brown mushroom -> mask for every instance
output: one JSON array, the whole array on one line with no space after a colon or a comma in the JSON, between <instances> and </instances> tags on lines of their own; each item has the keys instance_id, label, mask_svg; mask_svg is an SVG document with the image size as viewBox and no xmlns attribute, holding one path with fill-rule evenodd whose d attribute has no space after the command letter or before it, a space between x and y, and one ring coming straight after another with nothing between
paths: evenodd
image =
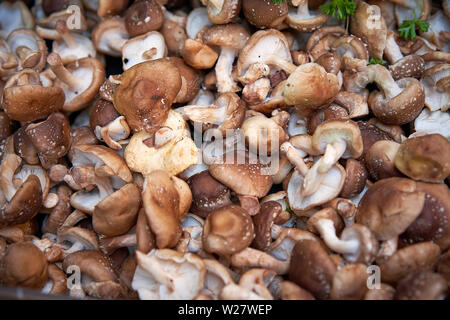
<instances>
[{"instance_id":1,"label":"brown mushroom","mask_svg":"<svg viewBox=\"0 0 450 320\"><path fill-rule=\"evenodd\" d=\"M133 37L152 31L158 30L162 26L163 20L164 15L159 4L156 0L143 0L145 1L134 2L127 10L125 16L125 25L128 32L131 37Z\"/></svg>"},{"instance_id":2,"label":"brown mushroom","mask_svg":"<svg viewBox=\"0 0 450 320\"><path fill-rule=\"evenodd\" d=\"M288 13L288 6L286 2L276 2L269 0L247 0L242 2L242 10L247 21L258 28L275 28L282 24L286 17Z\"/></svg>"}]
</instances>

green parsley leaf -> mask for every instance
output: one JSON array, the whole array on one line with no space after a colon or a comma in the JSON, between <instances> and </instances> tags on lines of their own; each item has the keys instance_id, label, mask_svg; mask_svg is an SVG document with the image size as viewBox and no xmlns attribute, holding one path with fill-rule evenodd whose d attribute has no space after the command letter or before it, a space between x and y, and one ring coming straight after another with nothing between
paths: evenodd
<instances>
[{"instance_id":1,"label":"green parsley leaf","mask_svg":"<svg viewBox=\"0 0 450 320\"><path fill-rule=\"evenodd\" d=\"M398 34L402 37L407 40L411 40L415 39L417 35L416 32L416 27L422 32L427 32L429 28L429 22L425 21L418 20L416 17L415 11L413 9L413 16L414 16L413 20L404 20L398 30Z\"/></svg>"},{"instance_id":2,"label":"green parsley leaf","mask_svg":"<svg viewBox=\"0 0 450 320\"><path fill-rule=\"evenodd\" d=\"M368 65L372 65L377 64L384 66L387 64L382 60L377 58L370 58Z\"/></svg>"},{"instance_id":3,"label":"green parsley leaf","mask_svg":"<svg viewBox=\"0 0 450 320\"><path fill-rule=\"evenodd\" d=\"M353 16L355 12L356 8L356 2L352 0L334 0L322 5L319 7L325 15L336 17L339 21L350 16Z\"/></svg>"}]
</instances>

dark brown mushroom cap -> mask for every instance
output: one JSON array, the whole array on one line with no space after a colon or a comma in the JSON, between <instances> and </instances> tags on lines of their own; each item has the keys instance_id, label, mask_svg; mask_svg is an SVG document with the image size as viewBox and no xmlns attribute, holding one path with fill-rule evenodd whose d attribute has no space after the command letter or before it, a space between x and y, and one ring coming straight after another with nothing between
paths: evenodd
<instances>
[{"instance_id":1,"label":"dark brown mushroom cap","mask_svg":"<svg viewBox=\"0 0 450 320\"><path fill-rule=\"evenodd\" d=\"M239 206L235 205L230 205L214 211L207 216L203 228L202 240L204 249L209 252L221 255L230 255L241 251L249 246L255 237L253 221L251 217L246 210Z\"/></svg>"},{"instance_id":2,"label":"dark brown mushroom cap","mask_svg":"<svg viewBox=\"0 0 450 320\"><path fill-rule=\"evenodd\" d=\"M108 196L97 204L94 210L92 220L93 226L95 231L105 236L112 237L126 233L136 222L137 213L141 203L140 191L135 184L130 183Z\"/></svg>"},{"instance_id":3,"label":"dark brown mushroom cap","mask_svg":"<svg viewBox=\"0 0 450 320\"><path fill-rule=\"evenodd\" d=\"M0 210L0 226L5 226L22 224L28 221L37 215L42 204L42 192L40 180L36 175L31 174L20 187L16 192L14 196L9 203L5 204Z\"/></svg>"},{"instance_id":4,"label":"dark brown mushroom cap","mask_svg":"<svg viewBox=\"0 0 450 320\"><path fill-rule=\"evenodd\" d=\"M125 117L132 130L136 131L145 130L151 133L155 131L162 126L167 119L170 108L178 93L181 87L182 82L180 74L176 66L167 59L159 59L141 63L134 66L124 72L121 79L121 83L114 93L114 105L117 111Z\"/></svg>"},{"instance_id":5,"label":"dark brown mushroom cap","mask_svg":"<svg viewBox=\"0 0 450 320\"><path fill-rule=\"evenodd\" d=\"M420 214L416 219L401 236L401 239L408 244L424 241L432 241L440 246L443 251L450 246L450 190L446 184L436 184L417 182L417 190L425 193L425 202L422 210Z\"/></svg>"},{"instance_id":6,"label":"dark brown mushroom cap","mask_svg":"<svg viewBox=\"0 0 450 320\"><path fill-rule=\"evenodd\" d=\"M394 162L397 152L400 146L401 145L393 141L385 140L379 140L372 145L366 152L363 157L364 164L371 177L376 181L382 179L399 176L397 177L403 176L396 168Z\"/></svg>"},{"instance_id":7,"label":"dark brown mushroom cap","mask_svg":"<svg viewBox=\"0 0 450 320\"><path fill-rule=\"evenodd\" d=\"M70 204L70 197L72 193L71 189L67 185L61 184L58 188L56 193L58 197L58 204L52 209L44 226L42 231L46 233L51 233L56 234L58 228L62 226L66 219L72 211Z\"/></svg>"},{"instance_id":8,"label":"dark brown mushroom cap","mask_svg":"<svg viewBox=\"0 0 450 320\"><path fill-rule=\"evenodd\" d=\"M400 146L400 147L395 158L395 165L400 172L415 180L419 180L427 182L438 183L442 182L450 173L450 142L443 136L439 134L430 134L405 140Z\"/></svg>"},{"instance_id":9,"label":"dark brown mushroom cap","mask_svg":"<svg viewBox=\"0 0 450 320\"><path fill-rule=\"evenodd\" d=\"M425 69L425 63L424 59L420 56L413 54L405 57L396 62L392 65L388 66L394 80L398 80L399 79L408 77L419 78L421 77Z\"/></svg>"},{"instance_id":10,"label":"dark brown mushroom cap","mask_svg":"<svg viewBox=\"0 0 450 320\"><path fill-rule=\"evenodd\" d=\"M422 210L425 199L425 194L418 190L416 182L410 179L394 177L378 181L369 188L362 198L358 206L356 217L356 222L367 226L375 235L378 240L388 240L404 232L419 215Z\"/></svg>"},{"instance_id":11,"label":"dark brown mushroom cap","mask_svg":"<svg viewBox=\"0 0 450 320\"><path fill-rule=\"evenodd\" d=\"M8 137L14 133L15 126L15 122L10 119L4 111L0 111L0 140L6 139ZM0 93L1 95L1 90Z\"/></svg>"},{"instance_id":12,"label":"dark brown mushroom cap","mask_svg":"<svg viewBox=\"0 0 450 320\"><path fill-rule=\"evenodd\" d=\"M409 274L422 269L431 269L436 263L440 253L439 246L431 242L423 242L411 245L398 250L385 261L378 263L380 268L381 280L387 283L395 283Z\"/></svg>"},{"instance_id":13,"label":"dark brown mushroom cap","mask_svg":"<svg viewBox=\"0 0 450 320\"><path fill-rule=\"evenodd\" d=\"M25 124L16 131L13 136L14 152L22 158L26 163L30 164L35 165L39 164L38 152L32 142L30 138L26 132L26 130L29 125Z\"/></svg>"},{"instance_id":14,"label":"dark brown mushroom cap","mask_svg":"<svg viewBox=\"0 0 450 320\"><path fill-rule=\"evenodd\" d=\"M308 116L307 121L307 128L308 134L312 135L317 127L319 125L323 122L328 120L343 119L348 119L348 113L346 109L336 104L332 104L326 108L322 109L316 110Z\"/></svg>"},{"instance_id":15,"label":"dark brown mushroom cap","mask_svg":"<svg viewBox=\"0 0 450 320\"><path fill-rule=\"evenodd\" d=\"M242 25L234 23L223 25L215 25L208 28L203 36L204 41L211 46L229 47L238 50L242 49L244 47L250 36L249 31Z\"/></svg>"},{"instance_id":16,"label":"dark brown mushroom cap","mask_svg":"<svg viewBox=\"0 0 450 320\"><path fill-rule=\"evenodd\" d=\"M351 158L346 160L345 168L346 172L346 176L343 187L340 192L340 196L344 198L351 198L361 193L365 186L368 175L368 173L364 165L359 161Z\"/></svg>"},{"instance_id":17,"label":"dark brown mushroom cap","mask_svg":"<svg viewBox=\"0 0 450 320\"><path fill-rule=\"evenodd\" d=\"M438 262L436 267L436 271L444 277L449 283L450 281L450 250L449 248L446 252L441 255Z\"/></svg>"},{"instance_id":18,"label":"dark brown mushroom cap","mask_svg":"<svg viewBox=\"0 0 450 320\"><path fill-rule=\"evenodd\" d=\"M204 218L208 216L213 211L227 205L231 204L230 195L230 191L228 188L212 177L208 170L206 170L190 177L187 182L192 192L193 201L190 210L191 208L192 213L196 214Z\"/></svg>"},{"instance_id":19,"label":"dark brown mushroom cap","mask_svg":"<svg viewBox=\"0 0 450 320\"><path fill-rule=\"evenodd\" d=\"M47 159L58 159L63 157L69 152L71 143L70 122L64 114L58 112L50 115L45 121L38 123L29 125L26 129L26 133L38 152Z\"/></svg>"},{"instance_id":20,"label":"dark brown mushroom cap","mask_svg":"<svg viewBox=\"0 0 450 320\"><path fill-rule=\"evenodd\" d=\"M373 124L361 121L357 121L359 129L360 127L361 136L363 140L363 156L375 142L381 140L393 140L391 136L386 132L380 129L374 125Z\"/></svg>"},{"instance_id":21,"label":"dark brown mushroom cap","mask_svg":"<svg viewBox=\"0 0 450 320\"><path fill-rule=\"evenodd\" d=\"M230 22L239 15L241 9L241 5L242 1L240 0L224 0L218 3L222 3L220 8L216 8L211 2L207 1L207 13L209 18L214 24L218 25L225 24Z\"/></svg>"},{"instance_id":22,"label":"dark brown mushroom cap","mask_svg":"<svg viewBox=\"0 0 450 320\"><path fill-rule=\"evenodd\" d=\"M396 82L403 91L399 94L391 99L386 99L383 93L376 91L371 92L368 99L369 106L374 115L381 121L386 124L402 125L412 121L419 115L423 108L425 101L425 92L422 84L416 78L402 78Z\"/></svg>"},{"instance_id":23,"label":"dark brown mushroom cap","mask_svg":"<svg viewBox=\"0 0 450 320\"><path fill-rule=\"evenodd\" d=\"M172 20L170 19L165 19L160 32L163 36L170 56L180 56L185 42L187 38L186 32L183 26L176 21Z\"/></svg>"},{"instance_id":24,"label":"dark brown mushroom cap","mask_svg":"<svg viewBox=\"0 0 450 320\"><path fill-rule=\"evenodd\" d=\"M92 130L95 130L96 126L100 126L101 127L105 126L120 116L120 115L114 107L113 103L106 100L101 99L96 102L90 114L90 118L89 125Z\"/></svg>"},{"instance_id":25,"label":"dark brown mushroom cap","mask_svg":"<svg viewBox=\"0 0 450 320\"><path fill-rule=\"evenodd\" d=\"M136 226L136 249L146 254L152 250L156 248L156 241L155 236L151 230L148 221L144 208L141 208L138 214Z\"/></svg>"},{"instance_id":26,"label":"dark brown mushroom cap","mask_svg":"<svg viewBox=\"0 0 450 320\"><path fill-rule=\"evenodd\" d=\"M127 10L124 17L125 21L125 25L128 32L131 37L134 37L152 31L158 30L162 26L164 18L164 15L161 9L161 5L155 0L144 0L133 3Z\"/></svg>"},{"instance_id":27,"label":"dark brown mushroom cap","mask_svg":"<svg viewBox=\"0 0 450 320\"><path fill-rule=\"evenodd\" d=\"M52 287L49 293L52 294L65 294L67 290L67 279L65 274L56 264L52 263L48 265L48 279L52 281Z\"/></svg>"},{"instance_id":28,"label":"dark brown mushroom cap","mask_svg":"<svg viewBox=\"0 0 450 320\"><path fill-rule=\"evenodd\" d=\"M314 296L306 290L302 288L296 284L290 281L284 280L280 285L280 296L281 300L315 300Z\"/></svg>"},{"instance_id":29,"label":"dark brown mushroom cap","mask_svg":"<svg viewBox=\"0 0 450 320\"><path fill-rule=\"evenodd\" d=\"M64 104L65 95L62 89L58 87L46 87L42 86L36 71L30 69L26 69L21 72L11 77L8 81L3 91L2 102L2 107L10 119L18 121L23 121L27 122L42 119L54 112L58 112ZM27 80L21 79L26 78Z\"/></svg>"},{"instance_id":30,"label":"dark brown mushroom cap","mask_svg":"<svg viewBox=\"0 0 450 320\"><path fill-rule=\"evenodd\" d=\"M363 264L357 263L359 264L349 264L344 266L337 271L334 276L331 290L330 294L330 298L334 300L361 300L364 296L367 290L367 281L368 275L367 270L367 266Z\"/></svg>"},{"instance_id":31,"label":"dark brown mushroom cap","mask_svg":"<svg viewBox=\"0 0 450 320\"><path fill-rule=\"evenodd\" d=\"M408 275L398 282L396 289L395 299L400 300L438 300L443 298L446 296L447 288L447 282L445 278L439 274L431 271L418 271Z\"/></svg>"},{"instance_id":32,"label":"dark brown mushroom cap","mask_svg":"<svg viewBox=\"0 0 450 320\"><path fill-rule=\"evenodd\" d=\"M329 73L338 74L341 68L341 60L336 54L329 52L322 55L317 59L316 63L320 65Z\"/></svg>"},{"instance_id":33,"label":"dark brown mushroom cap","mask_svg":"<svg viewBox=\"0 0 450 320\"><path fill-rule=\"evenodd\" d=\"M108 257L99 251L95 250L82 250L72 253L65 257L62 266L64 271L67 272L68 267L75 265L79 267L82 274L87 276L96 282L112 281L116 281L117 277L114 273L112 264Z\"/></svg>"},{"instance_id":34,"label":"dark brown mushroom cap","mask_svg":"<svg viewBox=\"0 0 450 320\"><path fill-rule=\"evenodd\" d=\"M0 262L0 284L10 287L42 288L45 284L48 278L48 265L45 256L41 250L30 242L18 242L8 246Z\"/></svg>"},{"instance_id":35,"label":"dark brown mushroom cap","mask_svg":"<svg viewBox=\"0 0 450 320\"><path fill-rule=\"evenodd\" d=\"M223 156L224 163L214 163L209 166L209 172L213 177L239 195L243 195L254 196L259 198L265 196L269 191L273 182L269 173L269 167L260 163L252 164L249 160L249 156L247 152L243 155L239 152L234 152L233 156L228 153ZM233 163L227 163L227 159L233 159Z\"/></svg>"},{"instance_id":36,"label":"dark brown mushroom cap","mask_svg":"<svg viewBox=\"0 0 450 320\"><path fill-rule=\"evenodd\" d=\"M327 299L330 293L333 279L337 269L335 264L331 258L319 242L313 240L303 239L298 241L293 248L289 271L289 280L290 280L309 291L318 299Z\"/></svg>"},{"instance_id":37,"label":"dark brown mushroom cap","mask_svg":"<svg viewBox=\"0 0 450 320\"><path fill-rule=\"evenodd\" d=\"M271 230L274 223L279 214L282 212L282 208L280 204L276 201L267 201L262 204L259 213L252 217L255 231L255 237L252 243L252 247L264 251L268 250L272 242L272 232Z\"/></svg>"},{"instance_id":38,"label":"dark brown mushroom cap","mask_svg":"<svg viewBox=\"0 0 450 320\"><path fill-rule=\"evenodd\" d=\"M277 2L270 0L246 0L242 2L242 10L247 21L258 28L274 28L282 24L288 13L288 6L287 2L283 1Z\"/></svg>"},{"instance_id":39,"label":"dark brown mushroom cap","mask_svg":"<svg viewBox=\"0 0 450 320\"><path fill-rule=\"evenodd\" d=\"M192 68L184 63L183 59L176 57L170 57L166 58L171 62L177 67L181 77L181 87L175 99L174 103L186 103L194 99L200 89L202 81L201 75L199 71Z\"/></svg>"}]
</instances>

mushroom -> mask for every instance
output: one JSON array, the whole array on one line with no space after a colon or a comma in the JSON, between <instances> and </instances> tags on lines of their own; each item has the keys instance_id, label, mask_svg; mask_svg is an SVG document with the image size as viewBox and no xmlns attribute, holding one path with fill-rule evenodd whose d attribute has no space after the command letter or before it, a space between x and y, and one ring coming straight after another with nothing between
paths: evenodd
<instances>
[{"instance_id":1,"label":"mushroom","mask_svg":"<svg viewBox=\"0 0 450 320\"><path fill-rule=\"evenodd\" d=\"M315 300L314 296L311 293L292 282L286 280L281 283L280 287L281 295L281 300Z\"/></svg>"},{"instance_id":2,"label":"mushroom","mask_svg":"<svg viewBox=\"0 0 450 320\"><path fill-rule=\"evenodd\" d=\"M141 173L145 176L156 170L164 170L171 176L178 174L198 162L198 150L194 142L187 131L187 125L181 114L175 111L169 111L167 120L163 124L161 129L152 134L142 131L133 135L125 150L124 159L131 170Z\"/></svg>"},{"instance_id":3,"label":"mushroom","mask_svg":"<svg viewBox=\"0 0 450 320\"><path fill-rule=\"evenodd\" d=\"M58 228L62 226L71 212L70 199L72 192L68 186L64 185L59 185L56 194L58 197L58 202L56 206L52 209L48 217L45 222L45 224L42 229L43 232L56 234Z\"/></svg>"},{"instance_id":4,"label":"mushroom","mask_svg":"<svg viewBox=\"0 0 450 320\"><path fill-rule=\"evenodd\" d=\"M215 24L221 25L222 24L226 24L232 21L235 17L239 15L241 8L241 0L224 0L220 1L216 0L206 0L205 3L206 8L209 19Z\"/></svg>"},{"instance_id":5,"label":"mushroom","mask_svg":"<svg viewBox=\"0 0 450 320\"><path fill-rule=\"evenodd\" d=\"M364 296L364 300L393 300L394 298L395 293L395 289L391 286L387 284L381 282L379 288L371 289L367 290L365 295Z\"/></svg>"},{"instance_id":6,"label":"mushroom","mask_svg":"<svg viewBox=\"0 0 450 320\"><path fill-rule=\"evenodd\" d=\"M190 66L196 69L209 69L213 67L217 60L219 56L212 48L205 44L200 41L195 40L191 39L186 39L182 50L181 55L186 63Z\"/></svg>"},{"instance_id":7,"label":"mushroom","mask_svg":"<svg viewBox=\"0 0 450 320\"><path fill-rule=\"evenodd\" d=\"M414 18L414 14L419 20L427 20L430 14L431 10L431 0L414 0L410 1L406 0L399 0L395 1L392 1L396 3L394 12L397 24L399 28L404 20L411 20Z\"/></svg>"},{"instance_id":8,"label":"mushroom","mask_svg":"<svg viewBox=\"0 0 450 320\"><path fill-rule=\"evenodd\" d=\"M196 97L199 92L201 85L202 80L200 72L186 65L182 59L177 57L169 57L168 59L177 67L180 74L182 83L181 88L176 97L175 103L186 103L192 100Z\"/></svg>"},{"instance_id":9,"label":"mushroom","mask_svg":"<svg viewBox=\"0 0 450 320\"><path fill-rule=\"evenodd\" d=\"M414 122L414 126L415 132L408 137L412 137L429 134L440 134L449 140L450 138L450 114L438 110L433 112L426 108L424 108Z\"/></svg>"},{"instance_id":10,"label":"mushroom","mask_svg":"<svg viewBox=\"0 0 450 320\"><path fill-rule=\"evenodd\" d=\"M231 204L230 191L228 188L212 177L208 170L203 171L193 175L186 180L192 192L193 200L190 210L201 217L206 218L209 214L215 210Z\"/></svg>"},{"instance_id":11,"label":"mushroom","mask_svg":"<svg viewBox=\"0 0 450 320\"><path fill-rule=\"evenodd\" d=\"M124 16L126 29L131 37L133 37L144 34L148 32L158 30L162 26L163 20L164 15L160 5L156 0L145 0L143 1L135 2L128 8Z\"/></svg>"},{"instance_id":12,"label":"mushroom","mask_svg":"<svg viewBox=\"0 0 450 320\"><path fill-rule=\"evenodd\" d=\"M258 28L276 28L282 24L286 17L288 13L288 7L287 3L283 1L276 2L269 0L247 0L242 2L242 10L247 21L251 24Z\"/></svg>"},{"instance_id":13,"label":"mushroom","mask_svg":"<svg viewBox=\"0 0 450 320\"><path fill-rule=\"evenodd\" d=\"M395 82L387 69L380 65L369 65L362 70L352 74L347 80L344 76L344 85L347 91L360 93L368 83L375 82L382 90L382 92L376 91L372 91L368 100L369 106L374 115L385 124L393 124L400 125L410 122L417 117L423 107L425 97L424 88L419 81L413 78L403 78Z\"/></svg>"},{"instance_id":14,"label":"mushroom","mask_svg":"<svg viewBox=\"0 0 450 320\"><path fill-rule=\"evenodd\" d=\"M48 278L48 265L44 255L37 247L30 242L25 241L12 244L8 246L0 261L0 283L5 286L10 287L41 288L44 286Z\"/></svg>"},{"instance_id":15,"label":"mushroom","mask_svg":"<svg viewBox=\"0 0 450 320\"><path fill-rule=\"evenodd\" d=\"M430 271L418 271L409 274L397 283L395 298L398 300L442 300L446 295L448 286L445 278L438 274Z\"/></svg>"},{"instance_id":16,"label":"mushroom","mask_svg":"<svg viewBox=\"0 0 450 320\"><path fill-rule=\"evenodd\" d=\"M365 186L368 175L368 171L365 167L360 161L351 158L347 159L345 164L346 176L343 187L339 195L344 198L351 198L356 196L361 193Z\"/></svg>"},{"instance_id":17,"label":"mushroom","mask_svg":"<svg viewBox=\"0 0 450 320\"><path fill-rule=\"evenodd\" d=\"M117 299L121 294L122 290L121 286L118 282L117 276L114 273L112 265L109 259L99 251L89 250L82 250L71 254L66 257L63 262L62 267L66 273L73 272L72 266L77 266L81 273L81 287L77 289L77 283L71 289L71 296L77 290L81 290L91 296L96 298L111 299Z\"/></svg>"},{"instance_id":18,"label":"mushroom","mask_svg":"<svg viewBox=\"0 0 450 320\"><path fill-rule=\"evenodd\" d=\"M32 30L22 29L17 29L10 33L6 41L9 45L12 52L14 52L19 59L19 69L31 68L39 72L43 70L45 66L46 62L47 54L47 48L43 39L36 33Z\"/></svg>"},{"instance_id":19,"label":"mushroom","mask_svg":"<svg viewBox=\"0 0 450 320\"><path fill-rule=\"evenodd\" d=\"M379 263L381 278L382 281L388 283L396 283L407 275L415 272L415 271L431 269L433 268L439 256L440 252L439 246L431 242L423 242L411 245L398 250L390 257L385 261Z\"/></svg>"},{"instance_id":20,"label":"mushroom","mask_svg":"<svg viewBox=\"0 0 450 320\"><path fill-rule=\"evenodd\" d=\"M202 259L206 267L206 274L204 283L201 292L207 294L211 295L214 299L218 299L221 292L224 287L235 282L230 274L230 270L216 260L212 259Z\"/></svg>"},{"instance_id":21,"label":"mushroom","mask_svg":"<svg viewBox=\"0 0 450 320\"><path fill-rule=\"evenodd\" d=\"M255 237L253 221L246 210L239 206L234 205L230 205L211 212L207 217L203 229L202 239L204 249L209 252L227 256L240 251L248 247Z\"/></svg>"},{"instance_id":22,"label":"mushroom","mask_svg":"<svg viewBox=\"0 0 450 320\"><path fill-rule=\"evenodd\" d=\"M334 277L337 270L336 265L321 245L317 241L305 239L297 242L293 249L289 271L289 280L293 282L312 293L317 299L325 299L329 297Z\"/></svg>"},{"instance_id":23,"label":"mushroom","mask_svg":"<svg viewBox=\"0 0 450 320\"><path fill-rule=\"evenodd\" d=\"M64 65L59 55L55 53L52 53L48 56L47 61L57 78L54 85L62 89L65 94L65 101L62 109L67 112L72 112L80 110L86 106L96 95L105 77L105 71L100 61L94 58L85 58L72 62L65 66Z\"/></svg>"},{"instance_id":24,"label":"mushroom","mask_svg":"<svg viewBox=\"0 0 450 320\"><path fill-rule=\"evenodd\" d=\"M96 25L96 26L92 32L92 41L97 51L101 53L109 55L115 57L121 57L122 53L122 47L130 37L126 29L124 19L118 16L114 16L106 18ZM115 3L110 1L109 3Z\"/></svg>"},{"instance_id":25,"label":"mushroom","mask_svg":"<svg viewBox=\"0 0 450 320\"><path fill-rule=\"evenodd\" d=\"M330 299L343 300L361 300L365 295L368 290L367 285L367 277L368 279L367 269L366 265L362 264L348 264L343 267L336 272L333 279L332 286L330 294Z\"/></svg>"},{"instance_id":26,"label":"mushroom","mask_svg":"<svg viewBox=\"0 0 450 320\"><path fill-rule=\"evenodd\" d=\"M16 73L19 65L18 59L11 50L11 49L6 40L0 39L0 75L1 79L6 80L11 76ZM2 87L5 85L2 83Z\"/></svg>"},{"instance_id":27,"label":"mushroom","mask_svg":"<svg viewBox=\"0 0 450 320\"><path fill-rule=\"evenodd\" d=\"M380 180L373 184L363 196L358 206L358 210L356 216L356 223L362 224L368 227L375 235L378 240L388 240L393 238L404 232L419 215L424 205L425 197L424 192L418 190L417 185L413 180L394 177Z\"/></svg>"},{"instance_id":28,"label":"mushroom","mask_svg":"<svg viewBox=\"0 0 450 320\"><path fill-rule=\"evenodd\" d=\"M162 249L158 250L153 250L146 255L136 250L136 255L138 266L134 275L132 283L132 288L138 292L140 299L147 300L155 300L190 299L196 297L202 288L206 277L206 270L205 263L197 256L191 253L184 254L168 249Z\"/></svg>"},{"instance_id":29,"label":"mushroom","mask_svg":"<svg viewBox=\"0 0 450 320\"><path fill-rule=\"evenodd\" d=\"M301 32L312 32L321 27L327 20L328 16L321 12L315 11L310 11L308 7L308 0L296 0L291 2L291 4L298 9L292 8L290 9L285 21L290 27L297 30Z\"/></svg>"},{"instance_id":30,"label":"mushroom","mask_svg":"<svg viewBox=\"0 0 450 320\"><path fill-rule=\"evenodd\" d=\"M429 68L423 73L421 81L425 92L425 106L432 111L440 110L445 111L450 107L449 101L450 99L450 94L449 89L445 85L449 78L448 73L450 69L450 63L441 63Z\"/></svg>"},{"instance_id":31,"label":"mushroom","mask_svg":"<svg viewBox=\"0 0 450 320\"><path fill-rule=\"evenodd\" d=\"M270 286L277 286L279 281L275 272L274 271L260 268L255 268L245 272L241 277L237 286L233 283L229 284L223 288L219 298L229 300L243 299L241 300L273 300L273 288Z\"/></svg>"},{"instance_id":32,"label":"mushroom","mask_svg":"<svg viewBox=\"0 0 450 320\"><path fill-rule=\"evenodd\" d=\"M56 264L52 263L48 265L48 277L49 279L42 291L45 293L55 295L62 295L66 293L67 289L67 278L65 274Z\"/></svg>"},{"instance_id":33,"label":"mushroom","mask_svg":"<svg viewBox=\"0 0 450 320\"><path fill-rule=\"evenodd\" d=\"M150 227L156 238L156 244L158 248L170 248L175 246L179 239L182 233L181 222L179 218L179 205L180 197L178 192L168 174L160 169L152 172L146 176L142 196L143 204Z\"/></svg>"},{"instance_id":34,"label":"mushroom","mask_svg":"<svg viewBox=\"0 0 450 320\"><path fill-rule=\"evenodd\" d=\"M442 182L450 173L450 164L448 159L450 158L450 142L440 134L430 134L405 140L399 147L394 161L396 168L409 177L413 179L427 182L438 183Z\"/></svg>"},{"instance_id":35,"label":"mushroom","mask_svg":"<svg viewBox=\"0 0 450 320\"><path fill-rule=\"evenodd\" d=\"M402 175L396 168L394 162L395 158L400 146L400 144L393 141L385 140L380 140L376 142L368 149L363 158L365 167L372 178L376 181L383 179Z\"/></svg>"},{"instance_id":36,"label":"mushroom","mask_svg":"<svg viewBox=\"0 0 450 320\"><path fill-rule=\"evenodd\" d=\"M268 171L271 169L268 166L258 162L252 163L247 152L233 152L235 151L224 154L222 163L214 163L209 166L209 172L213 177L236 193L240 195L254 196L259 198L265 196L269 191L273 183Z\"/></svg>"},{"instance_id":37,"label":"mushroom","mask_svg":"<svg viewBox=\"0 0 450 320\"><path fill-rule=\"evenodd\" d=\"M166 57L167 53L167 49L164 38L162 34L156 31L150 31L150 32L134 37L126 41L122 46L122 53L123 69L126 70L137 64L141 63L145 61L154 60L160 59Z\"/></svg>"},{"instance_id":38,"label":"mushroom","mask_svg":"<svg viewBox=\"0 0 450 320\"><path fill-rule=\"evenodd\" d=\"M58 111L63 107L64 101L64 91L58 87L44 87L42 84L36 71L30 69L26 69L11 77L5 85L2 97L2 107L10 119L20 121L35 121L46 117L52 113Z\"/></svg>"},{"instance_id":39,"label":"mushroom","mask_svg":"<svg viewBox=\"0 0 450 320\"><path fill-rule=\"evenodd\" d=\"M170 56L181 56L182 48L183 50L184 43L187 38L186 29L185 31L187 19L185 13L177 12L174 14L166 10L163 24L160 30L164 37L168 50Z\"/></svg>"},{"instance_id":40,"label":"mushroom","mask_svg":"<svg viewBox=\"0 0 450 320\"><path fill-rule=\"evenodd\" d=\"M251 246L259 250L265 251L269 249L272 243L272 230L277 217L279 216L282 211L282 206L276 201L267 201L262 204L259 211L253 218L254 227L255 231L255 237Z\"/></svg>"},{"instance_id":41,"label":"mushroom","mask_svg":"<svg viewBox=\"0 0 450 320\"><path fill-rule=\"evenodd\" d=\"M263 251L247 247L241 251L233 254L230 259L231 266L242 269L255 268L262 268L272 270L281 275L283 274L287 274L289 269L289 260L282 261Z\"/></svg>"},{"instance_id":42,"label":"mushroom","mask_svg":"<svg viewBox=\"0 0 450 320\"><path fill-rule=\"evenodd\" d=\"M114 93L114 105L116 109L120 114L124 115L131 129L136 132L142 130L153 133L162 126L167 119L170 108L178 93L181 87L181 78L178 69L169 60L159 59L158 60L148 61L138 64L125 71L122 75L119 85Z\"/></svg>"},{"instance_id":43,"label":"mushroom","mask_svg":"<svg viewBox=\"0 0 450 320\"><path fill-rule=\"evenodd\" d=\"M221 49L220 55L217 61L215 69L217 81L217 89L219 93L231 92L235 92L240 90L236 83L234 81L231 76L233 63L238 53L245 45L250 36L246 28L237 24L228 24L226 25L219 25L208 28L203 36L204 39L207 44L213 46L219 46Z\"/></svg>"},{"instance_id":44,"label":"mushroom","mask_svg":"<svg viewBox=\"0 0 450 320\"><path fill-rule=\"evenodd\" d=\"M147 254L152 250L156 248L156 241L154 233L151 231L146 214L144 208L141 208L138 213L136 225L136 249L143 253Z\"/></svg>"},{"instance_id":45,"label":"mushroom","mask_svg":"<svg viewBox=\"0 0 450 320\"><path fill-rule=\"evenodd\" d=\"M33 29L35 24L33 17L27 6L21 1L17 1L11 2L2 2L0 5L0 21L2 21L0 28L0 37L6 39L11 32L17 29Z\"/></svg>"},{"instance_id":46,"label":"mushroom","mask_svg":"<svg viewBox=\"0 0 450 320\"><path fill-rule=\"evenodd\" d=\"M92 231L81 227L66 227L62 226L57 231L57 240L59 245L63 250L63 256L65 257L70 254L84 250L99 250L98 238L96 234Z\"/></svg>"}]
</instances>

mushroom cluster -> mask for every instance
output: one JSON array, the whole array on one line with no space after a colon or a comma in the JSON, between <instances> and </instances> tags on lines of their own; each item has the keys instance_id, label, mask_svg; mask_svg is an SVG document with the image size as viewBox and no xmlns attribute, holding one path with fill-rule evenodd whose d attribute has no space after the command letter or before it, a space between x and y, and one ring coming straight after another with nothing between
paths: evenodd
<instances>
[{"instance_id":1,"label":"mushroom cluster","mask_svg":"<svg viewBox=\"0 0 450 320\"><path fill-rule=\"evenodd\" d=\"M144 0L128 1L35 0L0 2L0 286L28 288L50 295L103 299L288 300L341 299L364 300L443 299L449 294L450 271L450 19L448 1L238 0Z\"/></svg>"}]
</instances>

